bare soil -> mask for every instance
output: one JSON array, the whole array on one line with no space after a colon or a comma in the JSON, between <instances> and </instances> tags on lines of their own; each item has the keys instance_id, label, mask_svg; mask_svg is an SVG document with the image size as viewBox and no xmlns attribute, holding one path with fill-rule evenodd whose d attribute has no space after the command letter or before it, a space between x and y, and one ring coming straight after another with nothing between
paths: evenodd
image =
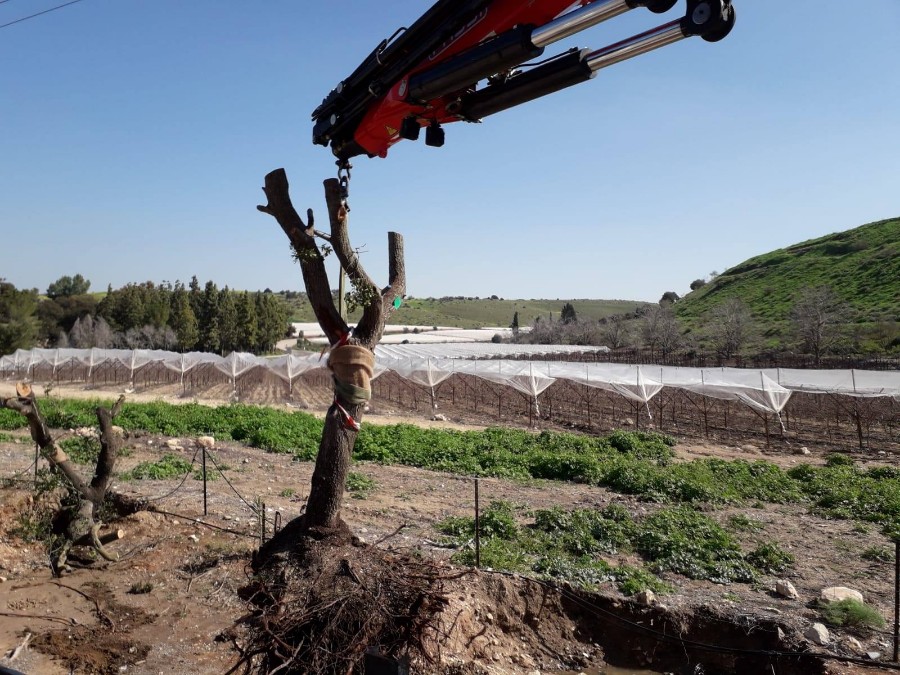
<instances>
[{"instance_id":1,"label":"bare soil","mask_svg":"<svg viewBox=\"0 0 900 675\"><path fill-rule=\"evenodd\" d=\"M150 499L158 512L140 512L113 523L127 535L109 547L121 554L120 562L89 562L57 580L51 577L43 545L25 542L15 531L32 506L30 482L34 449L25 432L14 432L17 441L0 443L0 478L18 474L19 486L0 490L0 663L27 673L136 673L140 675L224 673L238 660L227 631L248 609L237 590L248 583L251 554L260 545L256 504L263 503L269 527L298 515L307 493L313 465L230 442L218 442L213 453L227 477L208 482L208 515L204 515L202 482L189 476L185 481L115 481L113 490ZM661 598L662 607L638 607L611 587L596 596L484 570L445 582L448 605L441 616L444 633L437 664L417 672L474 673L551 673L601 667L605 664L675 670L684 664L684 649L663 644L608 616L609 612L642 626L699 641L766 650L818 649L801 636L818 615L810 605L824 586L843 585L858 589L887 618L892 617L893 564L863 559L864 550L889 545L876 528L812 516L802 506L761 504L753 508L724 507L709 514L721 522L739 513L759 523L759 530L739 535L746 549L775 540L798 561L786 576L801 594L797 602L774 595L774 577L755 585L719 585L668 574L663 577L677 589ZM363 495L347 494L343 518L365 542L386 550L448 563L453 551L441 546L434 524L446 517L473 513L474 481L458 476L404 467L362 463L353 468L374 480L376 488ZM656 507L602 488L547 482L480 479L481 503L502 499L527 509L593 507L617 501L637 516ZM118 472L171 451L190 461L196 454L194 439L172 439L136 432L125 439L130 455L119 460ZM852 655L845 639L854 635L867 651L890 654L890 635L875 631L851 632L834 629L829 653ZM753 458L763 450L682 443L676 449L682 459L704 456ZM781 664L781 672L876 672L880 669L829 662L825 670L811 664ZM459 426L381 411L366 418L365 423L414 423ZM724 662L708 654L696 658L723 672L761 672L754 663ZM14 662L5 657L30 633L34 637ZM788 466L802 458L765 452L765 458ZM329 401L315 401L307 394L309 412L320 412ZM639 559L611 556L609 562L640 563ZM814 454L801 461L823 461ZM68 397L78 390L57 391Z\"/></svg>"}]
</instances>

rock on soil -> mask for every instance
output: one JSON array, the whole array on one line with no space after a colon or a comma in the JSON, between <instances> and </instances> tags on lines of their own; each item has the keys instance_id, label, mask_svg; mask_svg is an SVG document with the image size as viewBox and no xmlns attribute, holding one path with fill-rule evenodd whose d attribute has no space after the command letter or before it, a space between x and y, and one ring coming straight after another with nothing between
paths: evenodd
<instances>
[{"instance_id":1,"label":"rock on soil","mask_svg":"<svg viewBox=\"0 0 900 675\"><path fill-rule=\"evenodd\" d=\"M782 597L794 600L799 599L799 595L793 584L787 580L777 580L775 587L775 592Z\"/></svg>"},{"instance_id":2,"label":"rock on soil","mask_svg":"<svg viewBox=\"0 0 900 675\"><path fill-rule=\"evenodd\" d=\"M827 645L830 641L830 637L829 632L823 624L819 623L813 623L805 632L803 636L818 645Z\"/></svg>"},{"instance_id":3,"label":"rock on soil","mask_svg":"<svg viewBox=\"0 0 900 675\"><path fill-rule=\"evenodd\" d=\"M827 602L838 602L843 600L850 599L860 602L864 602L864 597L861 592L847 587L839 586L823 588L820 594L820 600Z\"/></svg>"}]
</instances>

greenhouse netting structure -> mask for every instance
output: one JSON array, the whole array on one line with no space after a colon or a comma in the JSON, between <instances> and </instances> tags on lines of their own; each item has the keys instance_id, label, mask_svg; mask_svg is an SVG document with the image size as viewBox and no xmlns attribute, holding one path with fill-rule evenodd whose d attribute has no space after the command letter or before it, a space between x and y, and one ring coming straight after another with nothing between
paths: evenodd
<instances>
[{"instance_id":1,"label":"greenhouse netting structure","mask_svg":"<svg viewBox=\"0 0 900 675\"><path fill-rule=\"evenodd\" d=\"M385 372L425 388L432 407L437 407L435 390L452 376L470 378L515 390L532 406L529 414L541 416L541 395L555 383L564 382L614 394L642 408L648 418L653 419L652 401L665 390L675 390L711 399L737 402L763 415L779 417L793 394L851 397L855 399L887 399L891 406L900 401L900 371L707 368L695 368L546 359L567 359L587 352L602 353L605 348L570 346L458 343L454 344L384 345L376 348L376 379ZM165 380L186 387L186 379L200 370L230 384L233 392L250 372L268 372L283 381L290 395L299 377L325 367L326 359L316 353L294 353L268 358L238 352L223 356L200 352L180 353L155 350L99 349L31 349L0 357L0 378L23 378L38 381L91 383L102 372L114 372L116 382L121 376L132 390L148 382L150 372L158 383L161 370L169 374Z\"/></svg>"}]
</instances>

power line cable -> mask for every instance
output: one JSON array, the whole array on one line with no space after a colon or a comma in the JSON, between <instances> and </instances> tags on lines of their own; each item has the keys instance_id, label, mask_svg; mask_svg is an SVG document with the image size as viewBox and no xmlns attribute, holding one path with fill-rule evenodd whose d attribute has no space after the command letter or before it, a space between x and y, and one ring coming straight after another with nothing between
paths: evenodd
<instances>
[{"instance_id":1,"label":"power line cable","mask_svg":"<svg viewBox=\"0 0 900 675\"><path fill-rule=\"evenodd\" d=\"M65 3L36 13L4 24L0 25L0 29L5 28L48 13L82 1L83 0L71 0ZM0 0L0 3L9 1L7 0Z\"/></svg>"}]
</instances>

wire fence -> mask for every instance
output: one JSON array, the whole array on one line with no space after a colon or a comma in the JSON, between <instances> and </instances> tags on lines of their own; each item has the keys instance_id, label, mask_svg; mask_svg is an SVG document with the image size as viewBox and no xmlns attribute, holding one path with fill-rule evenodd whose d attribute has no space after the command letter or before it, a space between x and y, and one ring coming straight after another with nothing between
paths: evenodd
<instances>
[{"instance_id":1,"label":"wire fence","mask_svg":"<svg viewBox=\"0 0 900 675\"><path fill-rule=\"evenodd\" d=\"M258 498L252 500L243 495L225 473L227 469L205 445L199 445L194 452L189 466L172 489L160 495L142 499L149 511L190 522L218 531L258 541L261 547L271 535L276 535L280 529L281 513L276 511L270 528L266 519L267 508L265 502ZM556 590L568 601L599 620L615 623L622 629L650 637L660 643L677 645L681 650L735 655L768 657L775 660L787 658L818 658L849 663L872 663L872 661L837 654L800 652L781 650L739 647L689 639L681 635L677 636L630 619L620 611L613 611L600 605L592 596L561 584L535 577L528 577L531 582ZM211 476L220 477L243 506L252 513L256 521L255 533L220 526L199 518L176 511L160 508L159 503L171 498L183 491L189 477L194 474L198 456L200 457L204 516L208 516L208 483ZM893 638L893 663L878 662L880 666L900 670L898 663L898 650L900 646L900 539L894 544L894 620L893 631L873 631ZM474 536L470 543L475 547L475 568L481 568L481 511L482 497L479 478L471 478L474 490L471 503L474 515ZM35 481L19 478L36 466L33 461L30 466L0 480L0 485L36 486ZM496 570L486 570L492 574L519 576ZM214 472L207 472L210 464Z\"/></svg>"}]
</instances>

